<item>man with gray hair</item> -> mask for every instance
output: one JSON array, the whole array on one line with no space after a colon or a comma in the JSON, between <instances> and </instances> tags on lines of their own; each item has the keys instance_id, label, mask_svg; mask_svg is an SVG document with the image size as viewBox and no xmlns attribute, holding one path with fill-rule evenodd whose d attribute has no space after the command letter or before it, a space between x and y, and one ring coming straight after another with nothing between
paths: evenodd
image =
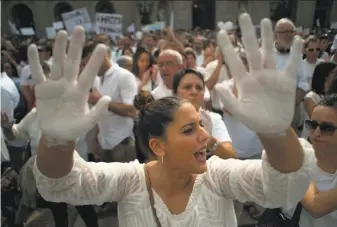
<instances>
[{"instance_id":1,"label":"man with gray hair","mask_svg":"<svg viewBox=\"0 0 337 227\"><path fill-rule=\"evenodd\" d=\"M275 42L276 62L276 68L281 71L285 70L287 61L288 62L291 50L291 48L296 32L295 26L292 21L286 18L282 18L276 23L274 32L275 36ZM295 114L293 119L292 126L297 133L300 134L300 129L303 125L304 119L304 114L303 110L302 101L306 93L310 88L310 86L306 79L306 75L304 75L302 71L299 70L297 77L296 105L295 110Z\"/></svg>"}]
</instances>

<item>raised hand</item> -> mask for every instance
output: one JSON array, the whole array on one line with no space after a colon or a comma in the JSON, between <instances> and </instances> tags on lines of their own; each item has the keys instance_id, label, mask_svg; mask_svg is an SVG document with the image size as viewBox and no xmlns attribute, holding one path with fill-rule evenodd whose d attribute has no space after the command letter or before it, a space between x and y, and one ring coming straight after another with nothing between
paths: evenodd
<instances>
[{"instance_id":1,"label":"raised hand","mask_svg":"<svg viewBox=\"0 0 337 227\"><path fill-rule=\"evenodd\" d=\"M289 61L286 70L282 72L276 69L276 58L273 45L273 38L272 25L270 19L264 19L261 21L262 37L262 51L259 50L258 43L250 16L246 13L241 15L239 20L243 37L242 38L246 53L249 66L249 73L245 68L238 55L235 51L226 33L221 30L218 35L218 41L231 73L235 80L238 93L238 99L234 96L231 90L221 84L217 84L215 88L223 102L230 112L249 128L258 133L267 134L274 134L283 133L290 125L294 112L295 102L296 76L301 59L301 53L303 44L302 39L296 36L293 44Z\"/></svg>"},{"instance_id":2,"label":"raised hand","mask_svg":"<svg viewBox=\"0 0 337 227\"><path fill-rule=\"evenodd\" d=\"M43 134L47 137L49 141L55 144L61 144L68 141L72 141L84 134L92 128L100 116L107 110L107 106L110 101L109 97L102 97L98 102L95 107L89 110L87 101L90 88L105 56L107 50L105 46L101 44L97 46L85 68L78 78L79 69L81 61L82 50L85 40L85 35L82 27L76 27L72 35L67 56L66 55L68 36L65 31L60 31L57 36L54 46L53 53L53 59L50 76L47 80L40 65L37 49L35 45L31 45L28 50L28 56L32 77L36 84L35 89L37 116L40 128Z\"/></svg>"}]
</instances>

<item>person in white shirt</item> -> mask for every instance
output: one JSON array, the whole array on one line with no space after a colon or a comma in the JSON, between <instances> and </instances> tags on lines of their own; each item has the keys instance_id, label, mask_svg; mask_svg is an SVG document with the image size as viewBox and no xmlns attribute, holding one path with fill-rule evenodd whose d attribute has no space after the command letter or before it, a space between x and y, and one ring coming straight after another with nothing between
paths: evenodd
<instances>
[{"instance_id":1,"label":"person in white shirt","mask_svg":"<svg viewBox=\"0 0 337 227\"><path fill-rule=\"evenodd\" d=\"M183 54L185 66L186 68L195 70L199 72L204 76L205 74L205 68L202 67L197 65L196 59L196 55L191 48L186 48Z\"/></svg>"},{"instance_id":2,"label":"person in white shirt","mask_svg":"<svg viewBox=\"0 0 337 227\"><path fill-rule=\"evenodd\" d=\"M165 97L172 96L172 84L174 75L178 72L183 69L183 59L180 53L174 50L170 49L165 49L167 50L162 51L159 56L158 59L158 66L161 78L162 78L162 82L158 84L158 86L151 92L153 96L155 99L159 99Z\"/></svg>"},{"instance_id":3,"label":"person in white shirt","mask_svg":"<svg viewBox=\"0 0 337 227\"><path fill-rule=\"evenodd\" d=\"M96 84L94 84L89 96L89 104L95 105L101 97L105 95L110 97L112 101L110 102L108 110L100 120L98 123L96 130L100 151L96 150L93 151L96 156L99 156L102 161L109 162L115 161L126 162L134 160L136 154L134 149L133 128L133 117L135 117L136 111L133 105L133 100L137 92L137 83L134 75L130 72L120 67L116 64L111 63L110 58L110 51L107 51L103 62L98 73L99 80L96 80ZM82 59L82 66L85 66L91 57L92 52L99 43L97 42L90 42L83 48Z\"/></svg>"},{"instance_id":4,"label":"person in white shirt","mask_svg":"<svg viewBox=\"0 0 337 227\"><path fill-rule=\"evenodd\" d=\"M324 61L328 62L330 61L330 57L328 53L326 52L328 48L329 44L329 38L327 34L322 34L319 39L321 51L320 52L319 58L323 60Z\"/></svg>"},{"instance_id":5,"label":"person in white shirt","mask_svg":"<svg viewBox=\"0 0 337 227\"><path fill-rule=\"evenodd\" d=\"M222 101L231 106L230 111L259 135L265 149L262 160L253 160L221 159L215 156L206 161L206 146L209 136L202 124L199 113L189 101L173 97L169 97L153 101L142 110L139 119L139 136L143 145L156 156L156 160L143 165L136 161L129 163L98 163L86 162L74 152L74 141L78 136L87 131L106 114L111 98L107 96L102 97L92 109L88 110L88 92L106 54L105 45L98 45L84 70L78 77L78 65L72 63L72 70L64 70L51 75L55 80L45 80L37 62L36 46L29 47L29 61L32 66L34 79L40 82L36 90L39 104L37 107L38 119L43 136L40 141L39 149L33 169L39 191L46 200L57 202L67 202L73 204L100 204L110 201L119 201L118 218L120 227L139 226L181 226L188 227L203 226L224 227L237 226L232 200L237 199L241 202L254 201L265 207L291 206L301 199L309 184L309 173L313 159L312 149L306 141L299 141L293 130L289 127L293 113L293 101L295 93L295 75L300 62L302 43L301 39L296 39L289 69L286 73L280 73L271 65L266 64L267 69L250 60L260 58L260 62L266 61L259 53L251 19L247 13L239 16L245 47L249 42L256 43L246 50L250 67L257 69L253 72L246 73L241 62L234 58L230 60L229 66L237 77L240 100L228 95L228 91L223 92ZM74 62L81 57L81 44L85 38L83 27L75 27L69 47L68 61ZM268 19L264 19L261 26L266 53L272 53L272 22ZM56 40L56 50L63 50L54 54L54 59L61 59L65 52L65 48L59 48L68 35L65 31L60 31ZM235 54L226 34L220 32L222 49L228 57ZM63 61L54 61L53 64L63 69ZM266 82L272 76L278 79ZM267 60L275 57L267 55ZM284 102L278 102L280 96ZM216 88L222 90L221 85Z\"/></svg>"},{"instance_id":6,"label":"person in white shirt","mask_svg":"<svg viewBox=\"0 0 337 227\"><path fill-rule=\"evenodd\" d=\"M337 144L337 94L330 94L332 95L323 96L321 101L313 110L310 120L306 120L305 124L310 133L310 140L313 146L317 162L312 171L312 181L310 186L301 202L303 208L301 214L299 225L301 227L327 227L336 226L337 220L337 154L336 150ZM285 214L291 217L294 210L294 208L290 209L284 209Z\"/></svg>"},{"instance_id":7,"label":"person in white shirt","mask_svg":"<svg viewBox=\"0 0 337 227\"><path fill-rule=\"evenodd\" d=\"M14 115L14 109L18 106L20 99L20 95L18 90L12 79L8 77L6 73L2 69L1 76L1 116L6 115L11 122L15 122ZM26 140L19 139L12 141L7 141L7 147L12 167L13 167L18 174L23 164L23 153L25 152L28 141ZM6 128L2 128L2 130L6 130ZM5 152L4 155L8 157ZM2 151L6 152L6 150Z\"/></svg>"},{"instance_id":8,"label":"person in white shirt","mask_svg":"<svg viewBox=\"0 0 337 227\"><path fill-rule=\"evenodd\" d=\"M291 51L291 46L294 40L296 32L296 28L292 21L286 18L282 18L276 23L274 31L275 35L275 40L274 51L276 55L276 68L281 71L284 71L287 67L287 63L289 59ZM303 105L302 101L305 95L310 89L310 85L306 77L300 69L297 75L297 81L296 85L297 89L296 91L295 106L295 112L292 124L292 126L296 131L298 135L300 135L304 120L304 116Z\"/></svg>"},{"instance_id":9,"label":"person in white shirt","mask_svg":"<svg viewBox=\"0 0 337 227\"><path fill-rule=\"evenodd\" d=\"M305 40L304 45L304 50L305 60L304 58L300 67L300 73L305 76L308 84L311 85L311 82L316 65L322 62L324 62L323 60L318 58L321 49L320 48L319 40L314 36L310 36Z\"/></svg>"},{"instance_id":10,"label":"person in white shirt","mask_svg":"<svg viewBox=\"0 0 337 227\"><path fill-rule=\"evenodd\" d=\"M202 41L201 37L197 37L194 39L193 46L194 51L195 49L196 62L196 66L201 66L204 62L204 50L203 52L204 47L203 40Z\"/></svg>"},{"instance_id":11,"label":"person in white shirt","mask_svg":"<svg viewBox=\"0 0 337 227\"><path fill-rule=\"evenodd\" d=\"M227 131L227 128L222 120L222 116L218 114L213 112L209 112L202 109L204 97L205 89L205 82L202 75L198 72L192 69L187 69L182 71L181 71L174 77L173 84L173 94L181 98L189 100L193 104L197 111L199 111L205 128L211 136L207 144L208 150L207 156L216 155L219 157L224 159L229 158L238 158L234 149L233 150L231 139Z\"/></svg>"}]
</instances>

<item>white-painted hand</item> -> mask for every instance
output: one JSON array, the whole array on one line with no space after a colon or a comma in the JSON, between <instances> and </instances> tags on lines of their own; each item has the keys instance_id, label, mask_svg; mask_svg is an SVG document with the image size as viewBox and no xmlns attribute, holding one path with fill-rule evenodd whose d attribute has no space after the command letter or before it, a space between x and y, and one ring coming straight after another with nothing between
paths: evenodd
<instances>
[{"instance_id":1,"label":"white-painted hand","mask_svg":"<svg viewBox=\"0 0 337 227\"><path fill-rule=\"evenodd\" d=\"M87 101L90 88L106 54L106 47L102 44L98 45L92 55L88 63L80 75L78 77L81 60L82 50L85 40L85 35L82 27L76 27L72 35L67 56L66 55L68 36L65 31L60 31L57 36L54 46L53 53L53 60L50 77L46 79L40 64L37 49L35 45L31 45L28 50L28 57L33 79L36 85L35 90L36 100L37 116L40 128L42 132L53 145L62 144L69 141L73 141L79 136L84 134L93 127L103 112L107 111L107 106L110 101L109 97L102 97L98 102L95 107L89 110Z\"/></svg>"},{"instance_id":2,"label":"white-painted hand","mask_svg":"<svg viewBox=\"0 0 337 227\"><path fill-rule=\"evenodd\" d=\"M262 53L259 49L254 27L252 23L249 15L245 13L241 15L239 20L243 37L242 39L245 49L250 70L247 72L238 55L235 51L226 33L221 30L218 35L218 42L224 56L231 72L236 82L238 93L238 99L234 96L231 90L219 83L214 87L219 94L221 99L230 112L249 128L258 133L265 134L277 134L282 133L289 127L293 117L295 104L296 76L301 59L301 53L303 44L302 39L296 36L291 51L291 55L286 70L282 72L277 70L275 60L276 59L273 44L273 34L271 21L268 19L261 20L262 38Z\"/></svg>"}]
</instances>

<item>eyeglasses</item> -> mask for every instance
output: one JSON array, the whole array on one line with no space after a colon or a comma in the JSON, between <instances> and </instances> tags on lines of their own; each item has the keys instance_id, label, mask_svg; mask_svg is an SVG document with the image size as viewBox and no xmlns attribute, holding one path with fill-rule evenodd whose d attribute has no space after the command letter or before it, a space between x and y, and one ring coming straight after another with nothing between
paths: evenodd
<instances>
[{"instance_id":1,"label":"eyeglasses","mask_svg":"<svg viewBox=\"0 0 337 227\"><path fill-rule=\"evenodd\" d=\"M320 48L309 48L308 51L311 52L315 52L313 51L320 52Z\"/></svg>"},{"instance_id":2,"label":"eyeglasses","mask_svg":"<svg viewBox=\"0 0 337 227\"><path fill-rule=\"evenodd\" d=\"M334 125L330 123L324 122L319 124L317 121L313 120L306 120L305 123L306 128L311 131L317 130L315 129L318 127L319 127L322 135L325 136L332 136L337 129L337 126Z\"/></svg>"}]
</instances>

